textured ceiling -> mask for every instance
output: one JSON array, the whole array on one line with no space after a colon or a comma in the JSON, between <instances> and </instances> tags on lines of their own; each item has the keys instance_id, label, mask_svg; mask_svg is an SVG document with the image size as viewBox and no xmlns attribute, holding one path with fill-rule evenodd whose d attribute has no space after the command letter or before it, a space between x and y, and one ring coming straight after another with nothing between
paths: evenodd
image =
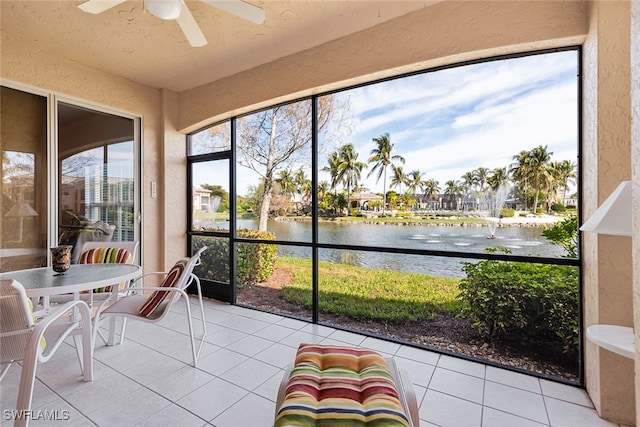
<instances>
[{"instance_id":1,"label":"textured ceiling","mask_svg":"<svg viewBox=\"0 0 640 427\"><path fill-rule=\"evenodd\" d=\"M383 1L339 0L289 1L249 0L265 10L265 22L259 26L197 0L186 2L208 41L207 45L197 48L190 47L176 21L163 21L144 10L142 0L130 0L98 15L87 14L76 7L84 0L50 1L16 1L0 0L1 30L3 34L37 44L42 48L56 52L68 58L153 87L181 91L193 88L313 47L334 39L362 30L427 6L435 1Z\"/></svg>"}]
</instances>

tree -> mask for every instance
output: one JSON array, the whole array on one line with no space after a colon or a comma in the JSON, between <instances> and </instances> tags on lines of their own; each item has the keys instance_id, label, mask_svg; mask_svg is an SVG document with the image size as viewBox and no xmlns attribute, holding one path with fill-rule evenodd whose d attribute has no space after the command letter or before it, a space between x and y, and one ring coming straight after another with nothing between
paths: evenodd
<instances>
[{"instance_id":1,"label":"tree","mask_svg":"<svg viewBox=\"0 0 640 427\"><path fill-rule=\"evenodd\" d=\"M295 182L294 177L289 170L285 169L278 172L278 177L275 181L279 184L281 188L283 193L291 200L297 191Z\"/></svg>"},{"instance_id":2,"label":"tree","mask_svg":"<svg viewBox=\"0 0 640 427\"><path fill-rule=\"evenodd\" d=\"M487 181L489 174L489 169L484 167L479 167L472 172L474 177L474 182L478 185L480 193L483 193L485 189L485 185Z\"/></svg>"},{"instance_id":3,"label":"tree","mask_svg":"<svg viewBox=\"0 0 640 427\"><path fill-rule=\"evenodd\" d=\"M408 186L407 191L412 192L417 203L417 192L422 189L424 183L423 182L422 178L424 174L418 170L414 170L407 175L407 184Z\"/></svg>"},{"instance_id":4,"label":"tree","mask_svg":"<svg viewBox=\"0 0 640 427\"><path fill-rule=\"evenodd\" d=\"M339 150L340 163L338 167L339 171L338 177L339 181L345 184L347 189L347 200L348 212L350 209L350 196L351 186L356 186L361 177L361 171L368 166L363 162L357 161L359 154L355 150L354 146L350 143L342 146Z\"/></svg>"},{"instance_id":5,"label":"tree","mask_svg":"<svg viewBox=\"0 0 640 427\"><path fill-rule=\"evenodd\" d=\"M399 188L399 193L402 193L402 185L407 183L407 178L402 167L394 165L392 165L392 169L393 173L390 184L390 188Z\"/></svg>"},{"instance_id":6,"label":"tree","mask_svg":"<svg viewBox=\"0 0 640 427\"><path fill-rule=\"evenodd\" d=\"M382 215L384 216L385 212L386 198L386 175L387 167L392 164L394 160L404 164L405 160L401 155L391 155L394 146L391 142L389 133L384 134L371 140L376 144L376 148L372 149L367 163L375 163L368 175L369 177L375 172L377 172L376 184L380 179L383 175L383 196Z\"/></svg>"},{"instance_id":7,"label":"tree","mask_svg":"<svg viewBox=\"0 0 640 427\"><path fill-rule=\"evenodd\" d=\"M561 201L563 204L566 197L566 193L568 189L569 184L575 184L575 180L577 176L576 171L576 164L568 160L563 160L563 161L551 163L552 174L555 182L558 187L563 190L562 197Z\"/></svg>"},{"instance_id":8,"label":"tree","mask_svg":"<svg viewBox=\"0 0 640 427\"><path fill-rule=\"evenodd\" d=\"M439 186L439 182L432 178L425 180L422 187L424 192L425 197L428 200L437 200L439 193L441 190Z\"/></svg>"},{"instance_id":9,"label":"tree","mask_svg":"<svg viewBox=\"0 0 640 427\"><path fill-rule=\"evenodd\" d=\"M298 102L285 104L237 119L237 128L238 135L237 142L238 163L256 172L262 179L263 191L259 209L259 231L267 231L267 224L277 171L309 162L310 156L308 150L312 140L311 123L311 111L312 103L307 100ZM317 122L318 133L326 133L344 109L335 96L323 96L318 99L319 104Z\"/></svg>"},{"instance_id":10,"label":"tree","mask_svg":"<svg viewBox=\"0 0 640 427\"><path fill-rule=\"evenodd\" d=\"M533 212L536 213L538 204L540 192L549 188L552 182L552 177L550 163L552 152L548 152L547 146L540 145L529 151L522 151L513 157L517 161L513 163L510 171L514 181L520 189L524 190L524 194L529 188L534 194L534 201Z\"/></svg>"},{"instance_id":11,"label":"tree","mask_svg":"<svg viewBox=\"0 0 640 427\"><path fill-rule=\"evenodd\" d=\"M456 197L460 194L461 188L461 184L453 180L448 180L445 184L444 195L446 196L449 203L449 209L453 209L454 205L456 210L458 207L456 200Z\"/></svg>"},{"instance_id":12,"label":"tree","mask_svg":"<svg viewBox=\"0 0 640 427\"><path fill-rule=\"evenodd\" d=\"M533 212L537 212L537 208L539 200L539 196L540 192L548 188L552 181L551 169L549 164L552 153L547 151L547 146L539 146L531 150L528 161L530 178L535 192L535 196Z\"/></svg>"},{"instance_id":13,"label":"tree","mask_svg":"<svg viewBox=\"0 0 640 427\"><path fill-rule=\"evenodd\" d=\"M501 187L507 186L509 180L506 166L502 168L496 168L491 171L491 175L487 178L487 182L491 190L496 191Z\"/></svg>"}]
</instances>

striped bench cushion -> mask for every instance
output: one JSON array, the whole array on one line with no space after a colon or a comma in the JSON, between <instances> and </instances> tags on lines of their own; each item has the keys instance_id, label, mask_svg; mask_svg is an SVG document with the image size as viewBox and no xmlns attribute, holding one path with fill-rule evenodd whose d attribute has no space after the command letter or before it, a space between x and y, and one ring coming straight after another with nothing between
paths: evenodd
<instances>
[{"instance_id":1,"label":"striped bench cushion","mask_svg":"<svg viewBox=\"0 0 640 427\"><path fill-rule=\"evenodd\" d=\"M275 427L294 426L302 427L313 426L335 427L340 426L409 426L409 422L399 398L397 389L387 363L381 355L373 350L309 344L300 344L286 390L286 396L276 415Z\"/></svg>"}]
</instances>

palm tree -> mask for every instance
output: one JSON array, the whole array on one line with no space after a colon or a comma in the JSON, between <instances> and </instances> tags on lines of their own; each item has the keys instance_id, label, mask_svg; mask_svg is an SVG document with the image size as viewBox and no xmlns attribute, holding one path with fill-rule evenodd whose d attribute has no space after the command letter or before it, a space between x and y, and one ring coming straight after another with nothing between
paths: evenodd
<instances>
[{"instance_id":1,"label":"palm tree","mask_svg":"<svg viewBox=\"0 0 640 427\"><path fill-rule=\"evenodd\" d=\"M393 173L390 184L390 188L399 188L399 193L402 193L402 185L408 183L408 179L404 172L403 167L399 166L392 165L392 169Z\"/></svg>"},{"instance_id":2,"label":"palm tree","mask_svg":"<svg viewBox=\"0 0 640 427\"><path fill-rule=\"evenodd\" d=\"M312 189L312 182L307 177L303 169L299 169L297 173L295 174L294 179L297 191L301 195L303 199L310 198Z\"/></svg>"},{"instance_id":3,"label":"palm tree","mask_svg":"<svg viewBox=\"0 0 640 427\"><path fill-rule=\"evenodd\" d=\"M523 150L512 158L516 161L510 165L509 172L516 188L524 200L525 204L525 211L527 208L528 196L528 192L531 185L529 181L530 180L528 160L529 158L529 151Z\"/></svg>"},{"instance_id":4,"label":"palm tree","mask_svg":"<svg viewBox=\"0 0 640 427\"><path fill-rule=\"evenodd\" d=\"M563 193L562 197L562 201L563 205L566 197L566 193L568 189L569 184L574 184L577 176L576 171L576 164L568 160L564 160L559 162L553 162L551 165L553 175L558 187L562 189Z\"/></svg>"},{"instance_id":5,"label":"palm tree","mask_svg":"<svg viewBox=\"0 0 640 427\"><path fill-rule=\"evenodd\" d=\"M275 180L280 186L283 193L291 200L294 194L296 194L297 190L295 179L289 170L281 170L278 174L278 178Z\"/></svg>"},{"instance_id":6,"label":"palm tree","mask_svg":"<svg viewBox=\"0 0 640 427\"><path fill-rule=\"evenodd\" d=\"M375 172L377 172L376 184L380 179L383 175L383 196L382 215L385 216L386 196L386 173L387 167L393 163L393 161L398 161L404 164L405 160L401 155L391 155L394 146L391 142L389 133L384 134L371 140L378 146L371 150L370 156L367 161L375 164L367 176L371 176Z\"/></svg>"},{"instance_id":7,"label":"palm tree","mask_svg":"<svg viewBox=\"0 0 640 427\"><path fill-rule=\"evenodd\" d=\"M337 194L337 187L339 183L338 175L340 171L339 166L341 162L339 152L335 151L327 156L328 166L323 166L322 171L328 172L330 176L330 186L336 196Z\"/></svg>"},{"instance_id":8,"label":"palm tree","mask_svg":"<svg viewBox=\"0 0 640 427\"><path fill-rule=\"evenodd\" d=\"M483 193L485 189L485 185L487 181L489 174L489 169L484 167L479 167L472 172L474 176L474 181L478 184L480 193Z\"/></svg>"},{"instance_id":9,"label":"palm tree","mask_svg":"<svg viewBox=\"0 0 640 427\"><path fill-rule=\"evenodd\" d=\"M491 175L487 178L487 182L491 190L496 191L501 187L507 186L509 180L506 166L502 168L496 168L491 171Z\"/></svg>"},{"instance_id":10,"label":"palm tree","mask_svg":"<svg viewBox=\"0 0 640 427\"><path fill-rule=\"evenodd\" d=\"M359 153L356 152L353 144L348 143L342 146L339 151L340 162L338 166L339 173L338 174L338 181L344 183L347 189L347 206L348 216L351 207L350 200L351 185L356 185L361 177L361 171L368 166L366 163L357 160Z\"/></svg>"},{"instance_id":11,"label":"palm tree","mask_svg":"<svg viewBox=\"0 0 640 427\"><path fill-rule=\"evenodd\" d=\"M328 181L324 180L319 183L317 188L318 204L319 204L324 202L327 195L330 191L330 185Z\"/></svg>"},{"instance_id":12,"label":"palm tree","mask_svg":"<svg viewBox=\"0 0 640 427\"><path fill-rule=\"evenodd\" d=\"M475 187L477 183L475 171L469 171L462 175L461 187L466 200L470 194L470 190Z\"/></svg>"},{"instance_id":13,"label":"palm tree","mask_svg":"<svg viewBox=\"0 0 640 427\"><path fill-rule=\"evenodd\" d=\"M454 180L448 180L445 184L444 194L449 202L449 207L451 208L453 204L452 202L455 201L456 196L460 193L462 185ZM455 205L457 210L457 202Z\"/></svg>"},{"instance_id":14,"label":"palm tree","mask_svg":"<svg viewBox=\"0 0 640 427\"><path fill-rule=\"evenodd\" d=\"M390 188L399 188L399 194L402 194L402 185L407 183L407 177L404 173L404 169L400 166L392 165L392 169L393 173L390 184ZM400 205L403 206L403 203L401 199Z\"/></svg>"},{"instance_id":15,"label":"palm tree","mask_svg":"<svg viewBox=\"0 0 640 427\"><path fill-rule=\"evenodd\" d=\"M528 162L532 185L535 192L535 198L533 212L537 211L538 200L540 191L550 187L549 186L552 181L551 169L549 164L552 152L548 152L547 146L539 146L531 150Z\"/></svg>"},{"instance_id":16,"label":"palm tree","mask_svg":"<svg viewBox=\"0 0 640 427\"><path fill-rule=\"evenodd\" d=\"M414 170L407 175L407 191L413 193L417 203L417 194L418 190L422 190L422 188L424 183L422 179L423 174L418 170Z\"/></svg>"},{"instance_id":17,"label":"palm tree","mask_svg":"<svg viewBox=\"0 0 640 427\"><path fill-rule=\"evenodd\" d=\"M424 193L425 197L429 200L433 200L437 198L439 194L440 190L439 183L436 179L431 178L425 181L424 181L422 186Z\"/></svg>"}]
</instances>

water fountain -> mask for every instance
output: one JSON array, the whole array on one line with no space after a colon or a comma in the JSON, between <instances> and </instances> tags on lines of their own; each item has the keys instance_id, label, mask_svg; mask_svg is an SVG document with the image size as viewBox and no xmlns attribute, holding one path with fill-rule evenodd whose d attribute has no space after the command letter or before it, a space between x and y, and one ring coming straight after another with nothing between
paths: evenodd
<instances>
[{"instance_id":1,"label":"water fountain","mask_svg":"<svg viewBox=\"0 0 640 427\"><path fill-rule=\"evenodd\" d=\"M493 239L497 238L495 234L498 226L499 226L502 215L501 213L507 198L511 190L511 187L507 185L504 186L500 185L497 190L492 190L485 196L488 209L487 215L485 219L488 223L490 234L488 238Z\"/></svg>"}]
</instances>

